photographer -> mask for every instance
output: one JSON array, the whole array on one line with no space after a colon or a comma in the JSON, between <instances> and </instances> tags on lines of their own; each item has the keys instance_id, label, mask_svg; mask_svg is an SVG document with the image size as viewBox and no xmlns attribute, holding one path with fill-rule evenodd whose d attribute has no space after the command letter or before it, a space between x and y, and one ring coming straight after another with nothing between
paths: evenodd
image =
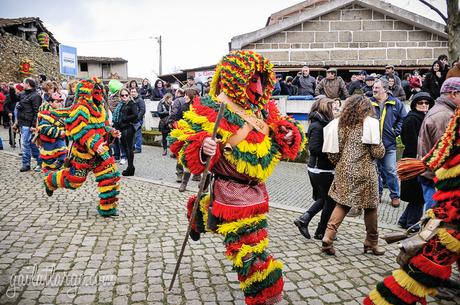
<instances>
[{"instance_id":1,"label":"photographer","mask_svg":"<svg viewBox=\"0 0 460 305\"><path fill-rule=\"evenodd\" d=\"M316 81L314 77L313 77L308 73L310 72L309 67L305 66L304 66L301 71L299 71L297 75L294 79L292 83L294 85L298 87L297 95L307 95L314 96L315 94L316 85Z\"/></svg>"}]
</instances>

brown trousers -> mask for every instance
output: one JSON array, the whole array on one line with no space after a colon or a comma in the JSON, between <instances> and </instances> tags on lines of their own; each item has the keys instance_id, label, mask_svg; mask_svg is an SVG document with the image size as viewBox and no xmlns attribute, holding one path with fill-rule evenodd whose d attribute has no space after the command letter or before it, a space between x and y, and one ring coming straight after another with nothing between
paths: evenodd
<instances>
[{"instance_id":1,"label":"brown trousers","mask_svg":"<svg viewBox=\"0 0 460 305\"><path fill-rule=\"evenodd\" d=\"M351 207L343 205L337 203L336 207L334 209L327 225L327 229L324 236L323 241L331 245L334 240L339 227L345 217L351 208ZM364 209L364 219L366 230L366 238L364 242L364 246L374 246L378 244L378 228L377 207L372 209Z\"/></svg>"}]
</instances>

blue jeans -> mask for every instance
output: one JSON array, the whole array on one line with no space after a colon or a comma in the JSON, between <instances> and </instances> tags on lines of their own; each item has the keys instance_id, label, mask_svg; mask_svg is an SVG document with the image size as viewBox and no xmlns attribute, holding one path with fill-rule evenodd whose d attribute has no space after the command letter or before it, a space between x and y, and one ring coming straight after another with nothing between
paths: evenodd
<instances>
[{"instance_id":1,"label":"blue jeans","mask_svg":"<svg viewBox=\"0 0 460 305\"><path fill-rule=\"evenodd\" d=\"M143 120L139 122L135 124L134 123L135 133L135 144L134 146L135 150L140 151L142 150L142 130Z\"/></svg>"},{"instance_id":2,"label":"blue jeans","mask_svg":"<svg viewBox=\"0 0 460 305\"><path fill-rule=\"evenodd\" d=\"M33 156L37 161L38 165L42 164L41 163L38 147L34 144L31 142L33 133L30 131L30 127L20 126L21 133L22 155L22 166L25 167L30 167L31 165L31 157Z\"/></svg>"},{"instance_id":3,"label":"blue jeans","mask_svg":"<svg viewBox=\"0 0 460 305\"><path fill-rule=\"evenodd\" d=\"M432 198L436 191L433 181L420 176L419 176L418 180L420 183L422 187L424 200L425 204L424 205L424 211L426 211L432 208L436 203L436 201Z\"/></svg>"},{"instance_id":4,"label":"blue jeans","mask_svg":"<svg viewBox=\"0 0 460 305\"><path fill-rule=\"evenodd\" d=\"M126 159L126 153L123 147L120 142L120 138L116 138L111 146L115 160L120 160L120 154L122 159Z\"/></svg>"},{"instance_id":5,"label":"blue jeans","mask_svg":"<svg viewBox=\"0 0 460 305\"><path fill-rule=\"evenodd\" d=\"M414 202L409 202L406 208L401 216L398 221L402 228L407 229L418 222L421 218L423 213L423 207L420 203Z\"/></svg>"},{"instance_id":6,"label":"blue jeans","mask_svg":"<svg viewBox=\"0 0 460 305\"><path fill-rule=\"evenodd\" d=\"M399 185L399 181L396 174L396 150L387 150L383 159L378 160L378 167L380 175L379 176L379 193L382 197L383 189L382 180L381 175L383 174L385 177L387 185L390 191L390 197L391 199L400 197Z\"/></svg>"}]
</instances>

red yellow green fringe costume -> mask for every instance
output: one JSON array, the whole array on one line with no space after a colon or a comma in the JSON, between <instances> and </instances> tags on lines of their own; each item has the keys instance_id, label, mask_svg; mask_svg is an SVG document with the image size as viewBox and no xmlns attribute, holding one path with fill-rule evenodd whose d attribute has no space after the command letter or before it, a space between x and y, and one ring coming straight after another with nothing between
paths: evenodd
<instances>
[{"instance_id":1,"label":"red yellow green fringe costume","mask_svg":"<svg viewBox=\"0 0 460 305\"><path fill-rule=\"evenodd\" d=\"M212 205L212 214L221 220L216 232L224 236L227 258L232 262L233 268L237 273L247 304L273 304L281 300L283 287L282 264L274 259L266 250L268 245L267 220L265 215L268 211L268 196L264 182L271 174L275 166L282 158L294 159L304 147L306 140L302 125L297 124L292 118L281 116L274 102L268 102L274 83L274 76L271 63L260 55L249 51L235 51L224 57L217 66L210 92L210 97L195 98L188 112L184 113L184 119L178 122L178 127L170 133L171 150L178 158L179 162L194 174L200 174L204 169L204 163L201 159L201 147L204 139L211 136L219 106L216 95L222 91L236 103L244 107L248 113L258 113L271 131L266 135L253 129L230 153L222 153L221 147L211 161L211 171L216 177L212 185L214 197ZM225 144L246 122L227 105L216 136ZM204 195L200 201L197 217L193 220L192 229L197 234L209 231L207 226L210 195ZM249 104L245 89L253 73L261 73L263 82L264 94L254 103ZM294 142L289 146L285 141L282 125L294 132ZM189 218L195 197L189 199L187 206ZM247 182L247 184L237 183L234 179ZM218 177L228 177L227 182Z\"/></svg>"},{"instance_id":2,"label":"red yellow green fringe costume","mask_svg":"<svg viewBox=\"0 0 460 305\"><path fill-rule=\"evenodd\" d=\"M394 271L392 275L386 278L375 287L364 300L363 305L386 305L390 304L399 305L420 303L426 305L426 297L437 293L436 287L440 287L451 276L452 264L460 260L460 232L452 229L439 228L436 236L429 240L418 254L410 259L408 264L399 270ZM423 160L426 165L435 172L436 176L434 180L437 191L432 197L438 202L432 209L427 211L427 217L440 219L445 223L459 226L460 222L460 109L457 109L444 134L435 146Z\"/></svg>"},{"instance_id":3,"label":"red yellow green fringe costume","mask_svg":"<svg viewBox=\"0 0 460 305\"><path fill-rule=\"evenodd\" d=\"M53 191L59 188L77 189L84 183L90 170L94 172L98 186L100 199L98 209L99 214L103 216L109 216L116 215L119 190L119 185L120 175L115 166L114 162L114 158L110 156L108 147L104 144L104 153L99 155L96 151L99 146L108 141L108 132L111 130L103 104L94 102L92 94L97 80L83 80L78 84L76 92L76 102L71 109L69 116L65 123L66 134L73 142L71 149L70 167L55 171L49 172L45 177L45 185L48 189Z\"/></svg>"},{"instance_id":4,"label":"red yellow green fringe costume","mask_svg":"<svg viewBox=\"0 0 460 305\"><path fill-rule=\"evenodd\" d=\"M40 141L40 157L42 161L42 170L45 174L50 170L57 170L63 165L67 152L67 147L65 141L65 137L63 133L65 131L64 126L64 121L69 115L69 109L52 109L50 102L44 102L40 107L38 115L38 129Z\"/></svg>"}]
</instances>

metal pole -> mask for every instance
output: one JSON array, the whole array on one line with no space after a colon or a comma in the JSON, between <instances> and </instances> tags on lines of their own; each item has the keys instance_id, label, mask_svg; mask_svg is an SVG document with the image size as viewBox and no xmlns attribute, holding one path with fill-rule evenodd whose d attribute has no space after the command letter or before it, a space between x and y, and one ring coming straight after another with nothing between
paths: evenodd
<instances>
[{"instance_id":1,"label":"metal pole","mask_svg":"<svg viewBox=\"0 0 460 305\"><path fill-rule=\"evenodd\" d=\"M161 34L158 39L159 47L159 74L162 75L162 39Z\"/></svg>"}]
</instances>

